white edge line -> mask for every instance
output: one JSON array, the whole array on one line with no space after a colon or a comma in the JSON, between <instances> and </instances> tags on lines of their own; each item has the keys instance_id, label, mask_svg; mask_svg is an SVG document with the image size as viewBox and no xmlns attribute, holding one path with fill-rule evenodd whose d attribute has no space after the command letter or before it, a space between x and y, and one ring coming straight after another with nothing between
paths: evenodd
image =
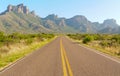
<instances>
[{"instance_id":1,"label":"white edge line","mask_svg":"<svg viewBox=\"0 0 120 76\"><path fill-rule=\"evenodd\" d=\"M18 63L22 61L34 53L40 49L44 47L51 42L57 38L56 36L56 38L52 40L46 44L41 47L30 53L25 55L25 56L20 58L13 62L9 64L2 69L0 69L0 74L8 70L14 66Z\"/></svg>"},{"instance_id":2,"label":"white edge line","mask_svg":"<svg viewBox=\"0 0 120 76\"><path fill-rule=\"evenodd\" d=\"M109 55L99 51L85 46L80 44L77 44L80 46L86 49L88 49L88 50L93 52L104 57L109 59L115 62L120 63L119 59L120 61L120 59L116 58L113 58L113 57ZM67 38L71 41L74 42L76 41L69 39L71 38L65 37Z\"/></svg>"},{"instance_id":3,"label":"white edge line","mask_svg":"<svg viewBox=\"0 0 120 76\"><path fill-rule=\"evenodd\" d=\"M31 52L33 53L28 54L23 57L20 58L13 62L12 62L6 66L2 69L0 70L0 74L8 70L14 66L18 63L22 61L34 53L36 51ZM35 50L38 51L38 50L39 49Z\"/></svg>"},{"instance_id":4,"label":"white edge line","mask_svg":"<svg viewBox=\"0 0 120 76\"><path fill-rule=\"evenodd\" d=\"M118 63L120 63L120 61L116 59L112 58L113 57L109 55L108 57L108 54L106 54L94 49L86 47L82 45L78 44L80 46L86 49L88 49L88 50L93 52L97 54L107 58Z\"/></svg>"},{"instance_id":5,"label":"white edge line","mask_svg":"<svg viewBox=\"0 0 120 76\"><path fill-rule=\"evenodd\" d=\"M35 52L31 53L25 56L24 57L17 60L4 68L5 69L0 70L0 74L8 70L21 61L25 59L29 56L33 54ZM104 56L104 57L109 59L115 62L120 63L120 61L116 60L117 59L112 58L109 56L107 56L101 52L98 51L94 49L86 47L82 45L78 44L80 46L84 48L88 49L88 50L93 52L99 55ZM72 40L67 37L69 40L73 42ZM36 52L38 50L37 48ZM95 51L93 51L93 50L94 50Z\"/></svg>"}]
</instances>

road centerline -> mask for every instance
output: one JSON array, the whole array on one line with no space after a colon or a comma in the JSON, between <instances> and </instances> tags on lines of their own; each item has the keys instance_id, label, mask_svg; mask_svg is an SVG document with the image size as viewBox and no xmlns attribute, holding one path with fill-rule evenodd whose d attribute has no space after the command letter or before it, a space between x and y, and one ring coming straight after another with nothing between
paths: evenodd
<instances>
[{"instance_id":1,"label":"road centerline","mask_svg":"<svg viewBox=\"0 0 120 76\"><path fill-rule=\"evenodd\" d=\"M62 39L60 39L60 43L61 55L62 61L63 71L63 75L66 76L73 76L73 74L72 70L70 66L69 59L68 61L67 55L65 51L65 49L62 42Z\"/></svg>"}]
</instances>

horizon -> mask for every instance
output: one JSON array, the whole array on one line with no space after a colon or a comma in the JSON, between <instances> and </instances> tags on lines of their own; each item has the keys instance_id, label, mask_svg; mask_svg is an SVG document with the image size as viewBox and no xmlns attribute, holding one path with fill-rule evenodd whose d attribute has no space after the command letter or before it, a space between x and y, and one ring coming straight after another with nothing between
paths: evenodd
<instances>
[{"instance_id":1,"label":"horizon","mask_svg":"<svg viewBox=\"0 0 120 76\"><path fill-rule=\"evenodd\" d=\"M6 9L9 4L13 5L17 5L22 3L29 8L30 11L34 10L37 15L41 17L45 17L49 15L50 14L54 14L59 16L57 17L61 17L70 18L76 15L82 15L86 17L86 18L92 22L96 22L103 23L104 20L109 19L115 19L118 25L119 24L120 26L120 15L119 17L120 10L119 12L120 4L119 6L120 1L116 0L113 1L109 0L103 0L99 1L95 0L88 1L88 0L83 1L79 0L69 0L69 2L69 3L67 2L68 0L64 1L65 0L58 1L54 1L56 0L49 2L51 1L46 0L36 1L38 0L31 1L33 0L25 0L17 1L19 0L15 1L7 1L1 0L1 1L0 5L3 7L0 7L0 13L6 10ZM103 12L100 12L101 11Z\"/></svg>"}]
</instances>

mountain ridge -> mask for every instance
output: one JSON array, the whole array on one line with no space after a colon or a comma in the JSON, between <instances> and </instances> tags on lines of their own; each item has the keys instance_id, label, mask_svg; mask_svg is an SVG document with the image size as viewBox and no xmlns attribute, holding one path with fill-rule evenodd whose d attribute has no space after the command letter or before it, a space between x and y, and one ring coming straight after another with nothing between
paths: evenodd
<instances>
[{"instance_id":1,"label":"mountain ridge","mask_svg":"<svg viewBox=\"0 0 120 76\"><path fill-rule=\"evenodd\" d=\"M120 33L120 27L117 23L115 19L107 19L103 21L105 22L101 23L97 22L93 22L89 20L84 16L82 15L78 15L74 16L71 18L59 17L58 15L52 14L49 15L44 18L42 18L36 15L35 12L36 11L30 11L28 7L23 4L18 4L20 5L8 5L7 10L6 10L0 14L0 31L6 32L9 33L15 32L30 33Z\"/></svg>"}]
</instances>

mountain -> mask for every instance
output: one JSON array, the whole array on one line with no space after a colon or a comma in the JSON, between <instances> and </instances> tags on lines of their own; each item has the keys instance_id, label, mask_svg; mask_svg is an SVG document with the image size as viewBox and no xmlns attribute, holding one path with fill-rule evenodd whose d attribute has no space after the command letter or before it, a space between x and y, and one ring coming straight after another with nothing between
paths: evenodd
<instances>
[{"instance_id":1,"label":"mountain","mask_svg":"<svg viewBox=\"0 0 120 76\"><path fill-rule=\"evenodd\" d=\"M117 25L116 20L112 19L107 19L106 21L105 19L102 25L105 27L103 28L109 27L113 28L118 27L118 23Z\"/></svg>"},{"instance_id":2,"label":"mountain","mask_svg":"<svg viewBox=\"0 0 120 76\"><path fill-rule=\"evenodd\" d=\"M94 29L92 25L92 21L91 23L85 16L79 15L77 15L71 18L66 20L67 25L70 26L76 30L80 31L78 32L82 32L85 33L83 32L88 33L94 33L96 31L92 29Z\"/></svg>"},{"instance_id":3,"label":"mountain","mask_svg":"<svg viewBox=\"0 0 120 76\"><path fill-rule=\"evenodd\" d=\"M42 18L43 26L55 32L60 33L65 33L70 32L68 33L77 32L74 28L71 27L66 24L66 18L60 18L56 15L55 14L51 14L51 15L46 16L48 17Z\"/></svg>"},{"instance_id":4,"label":"mountain","mask_svg":"<svg viewBox=\"0 0 120 76\"><path fill-rule=\"evenodd\" d=\"M21 4L17 5L8 5L7 9L5 11L0 14L0 31L2 31L8 33L18 32L25 33L120 33L120 26L117 24L115 19L109 19L103 21L105 22L101 23L97 22L92 22L88 20L85 16L81 15L77 15L71 18L59 17L58 15L52 14L49 15L44 18L42 18L36 15L35 12L36 11L30 11L28 7L23 5L24 4Z\"/></svg>"},{"instance_id":5,"label":"mountain","mask_svg":"<svg viewBox=\"0 0 120 76\"><path fill-rule=\"evenodd\" d=\"M22 4L18 4L20 5L14 6L10 5L8 6L6 11L2 12L0 16L0 31L2 31L8 33L17 32L26 33L30 33L45 32L49 32L50 30L46 28L41 25L41 21L40 17L36 16L34 12L32 11L31 13L28 8Z\"/></svg>"},{"instance_id":6,"label":"mountain","mask_svg":"<svg viewBox=\"0 0 120 76\"><path fill-rule=\"evenodd\" d=\"M115 19L108 19L104 20L104 22L100 24L101 23L95 22L93 24L96 29L98 33L120 33L120 26L117 24Z\"/></svg>"}]
</instances>

